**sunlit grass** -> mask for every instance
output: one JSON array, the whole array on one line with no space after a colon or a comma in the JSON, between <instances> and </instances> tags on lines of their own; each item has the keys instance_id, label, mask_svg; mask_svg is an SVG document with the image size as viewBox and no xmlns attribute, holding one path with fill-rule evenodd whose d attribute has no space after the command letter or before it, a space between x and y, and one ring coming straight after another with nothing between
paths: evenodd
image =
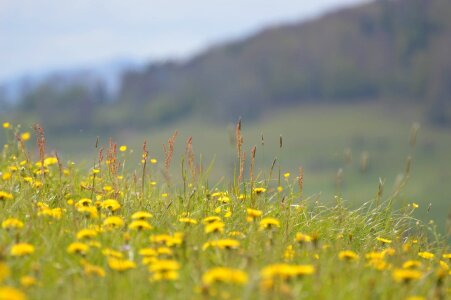
<instances>
[{"instance_id":1,"label":"sunlit grass","mask_svg":"<svg viewBox=\"0 0 451 300\"><path fill-rule=\"evenodd\" d=\"M298 165L285 167L277 160L269 167L258 167L259 147L252 151L246 143L236 143L236 151L231 153L234 169L227 171L201 161L188 140L181 153L173 154L175 135L166 144L164 156L159 158L147 142L138 151L140 158L139 167L131 170L126 167L131 155L130 148L110 141L106 147L97 144L90 168L80 168L76 163L64 161L45 150L46 140L40 128L36 127L38 144L35 156L25 147L35 141L10 124L4 129L10 141L2 148L0 164L1 245L0 278L0 299L125 299L352 299L407 299L412 296L443 299L450 295L450 249L445 240L430 224L417 220L414 216L416 210L428 208L413 202L399 203L399 196L411 173L403 160L402 177L396 188L385 191L383 182L374 186L374 193L362 204L353 209L339 194L325 199L306 190L308 173ZM208 175L213 170L225 173L221 181L212 181ZM281 152L288 145L280 138L277 144ZM238 126L233 137L238 141L243 134Z\"/></svg>"}]
</instances>

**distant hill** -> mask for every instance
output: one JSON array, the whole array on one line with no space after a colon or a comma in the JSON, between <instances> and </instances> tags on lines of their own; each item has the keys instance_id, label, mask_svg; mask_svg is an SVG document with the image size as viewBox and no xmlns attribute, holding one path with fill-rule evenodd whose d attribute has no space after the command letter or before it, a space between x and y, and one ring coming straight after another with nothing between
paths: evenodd
<instances>
[{"instance_id":1,"label":"distant hill","mask_svg":"<svg viewBox=\"0 0 451 300\"><path fill-rule=\"evenodd\" d=\"M143 70L127 72L123 75L121 88L116 103L105 103L90 95L92 101L88 101L83 89L58 91L47 85L46 90L38 89L26 96L19 110L21 114L35 113L29 103L39 104L40 118L51 122L44 114L61 115L61 120L70 120L62 115L68 106L74 106L81 118L72 118L67 125L88 128L92 126L113 130L124 126L141 127L173 121L195 112L215 120L233 121L240 115L249 119L283 106L304 103L315 103L365 101L386 101L389 106L394 102L419 104L428 118L436 124L446 125L451 123L451 30L451 0L380 0L353 8L337 11L308 22L295 23L266 29L253 36L213 47L193 58L183 62L171 61L149 65ZM52 98L59 102L64 101L63 105L52 105ZM76 98L84 100L81 110ZM64 100L69 96L73 97L72 103ZM48 101L35 101L44 96Z\"/></svg>"}]
</instances>

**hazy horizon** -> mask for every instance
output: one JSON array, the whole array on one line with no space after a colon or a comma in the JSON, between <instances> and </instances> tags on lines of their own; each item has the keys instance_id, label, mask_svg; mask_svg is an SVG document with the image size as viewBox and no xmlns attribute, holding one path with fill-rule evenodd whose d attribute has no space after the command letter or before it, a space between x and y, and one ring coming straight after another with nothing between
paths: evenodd
<instances>
[{"instance_id":1,"label":"hazy horizon","mask_svg":"<svg viewBox=\"0 0 451 300\"><path fill-rule=\"evenodd\" d=\"M120 1L80 1L74 2L34 1L28 0L19 2L8 0L2 0L0 4L0 60L2 67L0 71L0 81L22 76L28 73L37 73L80 66L103 63L120 59L127 59L139 61L189 57L216 43L245 36L268 26L311 18L332 10L358 3L367 2L366 0L322 0L295 2L284 0L274 5L274 1L267 1L268 5L258 5L256 0L250 0L243 3L236 1L212 1L199 0L188 3L177 3L170 1L152 1L134 0L133 7Z\"/></svg>"}]
</instances>

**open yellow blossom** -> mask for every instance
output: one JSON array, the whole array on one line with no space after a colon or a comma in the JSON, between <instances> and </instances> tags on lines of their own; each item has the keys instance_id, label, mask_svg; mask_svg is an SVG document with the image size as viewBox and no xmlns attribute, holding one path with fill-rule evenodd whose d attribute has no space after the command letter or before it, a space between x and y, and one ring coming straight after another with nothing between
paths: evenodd
<instances>
[{"instance_id":1,"label":"open yellow blossom","mask_svg":"<svg viewBox=\"0 0 451 300\"><path fill-rule=\"evenodd\" d=\"M240 244L240 242L236 240L230 239L223 239L219 240L211 241L204 243L202 249L205 250L211 247L211 248L224 249L235 249L239 248Z\"/></svg>"},{"instance_id":2,"label":"open yellow blossom","mask_svg":"<svg viewBox=\"0 0 451 300\"><path fill-rule=\"evenodd\" d=\"M5 220L4 220L1 225L3 229L20 229L24 227L24 223L21 221L15 218L9 218Z\"/></svg>"},{"instance_id":3,"label":"open yellow blossom","mask_svg":"<svg viewBox=\"0 0 451 300\"><path fill-rule=\"evenodd\" d=\"M246 209L247 215L247 221L250 222L254 220L256 218L260 217L262 215L262 211L256 209L248 208Z\"/></svg>"},{"instance_id":4,"label":"open yellow blossom","mask_svg":"<svg viewBox=\"0 0 451 300\"><path fill-rule=\"evenodd\" d=\"M26 300L27 298L25 294L21 291L15 288L7 286L1 286L0 289L0 299L5 300Z\"/></svg>"},{"instance_id":5,"label":"open yellow blossom","mask_svg":"<svg viewBox=\"0 0 451 300\"><path fill-rule=\"evenodd\" d=\"M180 217L179 222L187 224L192 224L194 225L198 223L197 220L191 218L185 217L182 218L181 219Z\"/></svg>"},{"instance_id":6,"label":"open yellow blossom","mask_svg":"<svg viewBox=\"0 0 451 300\"><path fill-rule=\"evenodd\" d=\"M20 243L13 245L10 251L10 254L13 256L24 256L32 254L35 250L34 246L28 243Z\"/></svg>"},{"instance_id":7,"label":"open yellow blossom","mask_svg":"<svg viewBox=\"0 0 451 300\"><path fill-rule=\"evenodd\" d=\"M32 276L26 275L27 276L23 276L20 278L20 282L21 286L25 287L25 288L37 285L38 282L36 278Z\"/></svg>"},{"instance_id":8,"label":"open yellow blossom","mask_svg":"<svg viewBox=\"0 0 451 300\"><path fill-rule=\"evenodd\" d=\"M425 259L431 260L436 256L433 253L425 251L426 252L419 252L418 255L419 256Z\"/></svg>"},{"instance_id":9,"label":"open yellow blossom","mask_svg":"<svg viewBox=\"0 0 451 300\"><path fill-rule=\"evenodd\" d=\"M178 270L180 269L180 265L177 261L173 260L157 260L157 261L149 266L149 271L152 272L165 272Z\"/></svg>"},{"instance_id":10,"label":"open yellow blossom","mask_svg":"<svg viewBox=\"0 0 451 300\"><path fill-rule=\"evenodd\" d=\"M211 269L204 273L202 277L202 281L206 286L210 286L216 283L221 283L234 284L243 285L248 282L248 275L243 271L238 269L234 269L222 267L217 267Z\"/></svg>"},{"instance_id":11,"label":"open yellow blossom","mask_svg":"<svg viewBox=\"0 0 451 300\"><path fill-rule=\"evenodd\" d=\"M345 261L355 261L359 259L359 255L353 251L349 250L344 250L346 251L340 251L338 255L339 259Z\"/></svg>"},{"instance_id":12,"label":"open yellow blossom","mask_svg":"<svg viewBox=\"0 0 451 300\"><path fill-rule=\"evenodd\" d=\"M129 224L128 228L132 230L150 230L153 228L147 221L141 220L134 220Z\"/></svg>"},{"instance_id":13,"label":"open yellow blossom","mask_svg":"<svg viewBox=\"0 0 451 300\"><path fill-rule=\"evenodd\" d=\"M80 214L81 213L87 217L94 219L98 218L98 212L96 207L94 206L81 206L83 207L78 207L77 210Z\"/></svg>"},{"instance_id":14,"label":"open yellow blossom","mask_svg":"<svg viewBox=\"0 0 451 300\"><path fill-rule=\"evenodd\" d=\"M122 145L119 147L119 151L121 152L125 152L127 150L127 146L126 145Z\"/></svg>"},{"instance_id":15,"label":"open yellow blossom","mask_svg":"<svg viewBox=\"0 0 451 300\"><path fill-rule=\"evenodd\" d=\"M87 254L89 250L89 246L83 243L77 242L73 242L75 243L71 243L67 248L67 252L71 254L76 254L85 255Z\"/></svg>"},{"instance_id":16,"label":"open yellow blossom","mask_svg":"<svg viewBox=\"0 0 451 300\"><path fill-rule=\"evenodd\" d=\"M172 235L166 234L160 234L158 235L151 235L150 238L150 242L158 244L163 244L169 247L181 245L183 242L183 235L177 234Z\"/></svg>"},{"instance_id":17,"label":"open yellow blossom","mask_svg":"<svg viewBox=\"0 0 451 300\"><path fill-rule=\"evenodd\" d=\"M309 235L301 233L296 233L295 240L296 242L301 243L308 243L313 241L313 238Z\"/></svg>"},{"instance_id":18,"label":"open yellow blossom","mask_svg":"<svg viewBox=\"0 0 451 300\"><path fill-rule=\"evenodd\" d=\"M85 275L92 276L105 277L106 273L104 269L102 267L95 265L87 263L85 263L83 267Z\"/></svg>"},{"instance_id":19,"label":"open yellow blossom","mask_svg":"<svg viewBox=\"0 0 451 300\"><path fill-rule=\"evenodd\" d=\"M83 229L79 231L78 230L76 237L79 240L86 239L90 239L95 237L99 234L98 233L96 230L90 229Z\"/></svg>"},{"instance_id":20,"label":"open yellow blossom","mask_svg":"<svg viewBox=\"0 0 451 300\"><path fill-rule=\"evenodd\" d=\"M21 134L20 137L22 141L27 141L29 140L31 136L29 132L25 132Z\"/></svg>"},{"instance_id":21,"label":"open yellow blossom","mask_svg":"<svg viewBox=\"0 0 451 300\"><path fill-rule=\"evenodd\" d=\"M11 273L11 271L9 267L4 261L0 260L0 283L2 283L5 279L9 277Z\"/></svg>"},{"instance_id":22,"label":"open yellow blossom","mask_svg":"<svg viewBox=\"0 0 451 300\"><path fill-rule=\"evenodd\" d=\"M422 277L422 273L420 271L407 269L396 269L392 272L392 276L395 281L400 282L407 283L411 281L420 279Z\"/></svg>"},{"instance_id":23,"label":"open yellow blossom","mask_svg":"<svg viewBox=\"0 0 451 300\"><path fill-rule=\"evenodd\" d=\"M3 128L7 129L8 128L12 125L8 122L3 122L2 127L3 125Z\"/></svg>"},{"instance_id":24,"label":"open yellow blossom","mask_svg":"<svg viewBox=\"0 0 451 300\"><path fill-rule=\"evenodd\" d=\"M451 253L446 253L441 256L445 259L451 259Z\"/></svg>"},{"instance_id":25,"label":"open yellow blossom","mask_svg":"<svg viewBox=\"0 0 451 300\"><path fill-rule=\"evenodd\" d=\"M38 211L38 216L47 216L56 219L61 219L62 213L63 213L63 209L61 208L52 208L54 209L48 208L43 208L39 213Z\"/></svg>"},{"instance_id":26,"label":"open yellow blossom","mask_svg":"<svg viewBox=\"0 0 451 300\"><path fill-rule=\"evenodd\" d=\"M124 224L124 222L122 218L118 216L110 216L103 221L103 227L109 229L119 228L123 226Z\"/></svg>"},{"instance_id":27,"label":"open yellow blossom","mask_svg":"<svg viewBox=\"0 0 451 300\"><path fill-rule=\"evenodd\" d=\"M108 266L113 270L115 270L121 272L136 268L136 263L130 260L125 259L121 259L113 257L109 257L111 258L108 258Z\"/></svg>"},{"instance_id":28,"label":"open yellow blossom","mask_svg":"<svg viewBox=\"0 0 451 300\"><path fill-rule=\"evenodd\" d=\"M1 175L2 179L2 180L6 181L10 179L12 176L13 175L9 172L5 172Z\"/></svg>"},{"instance_id":29,"label":"open yellow blossom","mask_svg":"<svg viewBox=\"0 0 451 300\"><path fill-rule=\"evenodd\" d=\"M225 223L224 225L224 223L220 221L217 221L210 224L206 225L204 230L206 234L213 233L220 233L224 232Z\"/></svg>"},{"instance_id":30,"label":"open yellow blossom","mask_svg":"<svg viewBox=\"0 0 451 300\"><path fill-rule=\"evenodd\" d=\"M110 257L120 259L124 257L123 253L110 248L106 248L102 250L102 254L107 257Z\"/></svg>"},{"instance_id":31,"label":"open yellow blossom","mask_svg":"<svg viewBox=\"0 0 451 300\"><path fill-rule=\"evenodd\" d=\"M257 187L253 189L253 193L258 194L256 195L261 194L266 192L266 188L262 187Z\"/></svg>"},{"instance_id":32,"label":"open yellow blossom","mask_svg":"<svg viewBox=\"0 0 451 300\"><path fill-rule=\"evenodd\" d=\"M158 254L157 250L153 248L143 248L139 250L139 254L142 256L157 256Z\"/></svg>"},{"instance_id":33,"label":"open yellow blossom","mask_svg":"<svg viewBox=\"0 0 451 300\"><path fill-rule=\"evenodd\" d=\"M13 199L13 195L10 193L2 191L0 191L0 201L5 200L9 200Z\"/></svg>"},{"instance_id":34,"label":"open yellow blossom","mask_svg":"<svg viewBox=\"0 0 451 300\"><path fill-rule=\"evenodd\" d=\"M113 199L106 199L100 203L100 206L104 209L106 209L112 211L117 211L121 206L117 200Z\"/></svg>"},{"instance_id":35,"label":"open yellow blossom","mask_svg":"<svg viewBox=\"0 0 451 300\"><path fill-rule=\"evenodd\" d=\"M277 219L268 217L269 218L264 218L260 221L259 226L260 230L276 228L280 227L280 223Z\"/></svg>"},{"instance_id":36,"label":"open yellow blossom","mask_svg":"<svg viewBox=\"0 0 451 300\"><path fill-rule=\"evenodd\" d=\"M205 218L204 218L202 222L204 223L202 224L208 224L213 223L217 221L221 221L221 218L217 216L210 216Z\"/></svg>"},{"instance_id":37,"label":"open yellow blossom","mask_svg":"<svg viewBox=\"0 0 451 300\"><path fill-rule=\"evenodd\" d=\"M278 279L286 280L292 278L299 277L307 275L311 275L315 273L315 267L312 265L302 265L280 264L273 264L267 266L260 271L262 279L275 279L280 278Z\"/></svg>"},{"instance_id":38,"label":"open yellow blossom","mask_svg":"<svg viewBox=\"0 0 451 300\"><path fill-rule=\"evenodd\" d=\"M151 213L143 211L139 211L132 214L131 218L134 220L143 220L148 219L153 217L153 215Z\"/></svg>"},{"instance_id":39,"label":"open yellow blossom","mask_svg":"<svg viewBox=\"0 0 451 300\"><path fill-rule=\"evenodd\" d=\"M412 269L419 268L423 265L422 264L420 261L414 260L409 260L405 262L404 262L402 266L402 268L407 269Z\"/></svg>"}]
</instances>

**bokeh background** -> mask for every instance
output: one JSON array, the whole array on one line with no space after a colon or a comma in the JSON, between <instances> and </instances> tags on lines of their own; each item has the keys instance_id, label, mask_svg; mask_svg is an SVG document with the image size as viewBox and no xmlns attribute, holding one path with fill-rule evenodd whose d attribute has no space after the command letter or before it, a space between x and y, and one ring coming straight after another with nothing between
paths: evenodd
<instances>
[{"instance_id":1,"label":"bokeh background","mask_svg":"<svg viewBox=\"0 0 451 300\"><path fill-rule=\"evenodd\" d=\"M215 183L232 174L236 164L233 137L234 125L241 116L246 151L257 145L257 162L263 173L268 171L275 157L280 160L282 171L295 175L301 164L305 172L305 194L328 202L337 193L356 205L375 198L381 179L387 196L396 189L405 171L407 156L413 156L413 162L408 184L398 199L399 205L418 202L417 217L425 220L434 219L439 229L443 230L451 207L451 27L451 2L447 0L334 0L272 1L268 0L116 1L88 0L73 1L27 0L22 1L0 0L0 121L21 124L21 131L33 132L32 125L39 122L45 128L49 151L57 151L62 158L91 163L96 156L95 142L98 136L104 145L110 137L119 144L128 146L128 167L133 168L139 164L139 151L144 140L148 140L152 157L162 159L162 146L176 129L180 133L176 142L176 158L181 156L187 137L193 136L194 150L205 166L214 163L210 173L211 182ZM412 126L422 125L414 148L409 141ZM283 148L279 147L280 134L283 138ZM0 137L4 143L6 138L3 131Z\"/></svg>"}]
</instances>

